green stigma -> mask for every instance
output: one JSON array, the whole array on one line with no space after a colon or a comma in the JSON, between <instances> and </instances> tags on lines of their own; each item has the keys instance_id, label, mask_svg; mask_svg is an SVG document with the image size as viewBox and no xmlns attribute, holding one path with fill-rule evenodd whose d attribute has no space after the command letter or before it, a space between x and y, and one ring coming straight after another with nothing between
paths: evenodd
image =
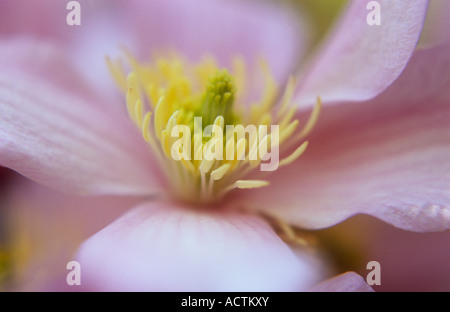
<instances>
[{"instance_id":1,"label":"green stigma","mask_svg":"<svg viewBox=\"0 0 450 312\"><path fill-rule=\"evenodd\" d=\"M202 118L203 124L205 126L213 124L217 116L221 116L224 117L225 125L232 124L233 103L235 99L236 89L232 77L227 70L218 70L216 74L209 79L206 86L206 89L203 95L199 113Z\"/></svg>"}]
</instances>

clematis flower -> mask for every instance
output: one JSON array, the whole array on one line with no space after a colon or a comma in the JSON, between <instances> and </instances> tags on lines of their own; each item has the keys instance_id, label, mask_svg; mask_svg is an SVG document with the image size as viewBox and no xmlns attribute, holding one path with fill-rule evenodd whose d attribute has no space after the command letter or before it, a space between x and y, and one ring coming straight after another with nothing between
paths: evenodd
<instances>
[{"instance_id":1,"label":"clematis flower","mask_svg":"<svg viewBox=\"0 0 450 312\"><path fill-rule=\"evenodd\" d=\"M131 2L122 14L136 23L128 35L135 33L144 49L169 47L187 56L160 59L150 65L128 55L132 71L128 77L118 62L109 61L110 71L126 96L97 93L108 88L102 83L87 83L76 74L72 64L53 46L23 39L2 40L0 86L0 163L39 183L64 191L87 195L117 195L140 196L141 202L120 218L85 242L76 256L83 269L83 285L92 290L305 290L321 278L307 248L295 252L282 240L301 242L294 227L316 229L334 225L355 214L369 214L404 229L419 231L441 231L449 228L449 170L448 151L449 131L445 116L449 107L448 80L449 46L444 46L417 53L408 64L421 32L427 5L425 1L394 2L382 1L383 24L374 28L366 24L367 1L351 1L330 37L311 61L293 78L289 79L302 55L301 32L289 16L268 7L255 7L250 3L153 1L149 4ZM280 123L281 168L263 177L248 160L238 163L176 162L168 157L167 132L175 123L190 125L190 118L197 113L220 128L238 122ZM347 274L319 285L316 289L368 289L361 277ZM273 75L263 65L262 76L243 75L259 55L265 57ZM305 111L314 106L311 116L301 129L297 120L304 121ZM204 52L211 55L218 61L198 60ZM231 112L216 106L216 95ZM90 68L98 68L99 58L87 62ZM130 118L119 105L111 104L121 98ZM97 55L86 49L82 56ZM233 60L234 54L242 54L242 58Z\"/></svg>"}]
</instances>

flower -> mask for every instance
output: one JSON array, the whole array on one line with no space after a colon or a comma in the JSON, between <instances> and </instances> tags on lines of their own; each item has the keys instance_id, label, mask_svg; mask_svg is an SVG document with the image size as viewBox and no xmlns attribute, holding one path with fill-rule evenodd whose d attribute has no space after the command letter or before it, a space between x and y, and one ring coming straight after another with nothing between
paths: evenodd
<instances>
[{"instance_id":1,"label":"flower","mask_svg":"<svg viewBox=\"0 0 450 312\"><path fill-rule=\"evenodd\" d=\"M448 109L447 78L448 46L417 53L397 81L413 52L420 34L427 4L423 1L396 3L382 1L383 23L378 28L366 25L366 1L354 1L348 7L330 39L300 76L293 102L308 108L320 96L324 102L321 117L310 139L310 148L299 160L269 176L270 188L234 192L208 212L189 209L187 203L154 196L166 190L154 157L120 109L95 92L107 88L101 83L92 91L93 84L80 80L61 54L47 45L26 41L3 42L1 61L7 70L0 77L1 120L0 137L0 163L38 182L68 192L73 191L90 195L107 194L145 196L139 205L84 243L77 255L82 266L85 286L105 290L296 290L308 288L318 277L305 252L296 256L260 215L244 213L236 208L242 207L263 213L272 220L282 219L294 226L316 229L333 225L357 213L370 214L401 228L419 231L435 231L448 229L448 160L445 156L448 131L443 113ZM154 1L135 11L133 2L123 14L131 13L141 44L148 47L147 39L159 45L171 41L191 59L206 51L213 53L221 64L227 65L231 53L242 52L248 62L258 52L266 54L277 81L283 81L300 55L295 41L286 39L301 33L292 31L285 18L271 22L267 8L255 8L249 3L215 3L199 1L191 6L187 3ZM360 286L362 280L351 274L339 278L347 279ZM238 12L251 12L251 20ZM444 174L432 169L437 163ZM291 227L284 234L293 236ZM417 134L415 141L410 139L410 134ZM134 32L125 32L125 40ZM149 30L156 30L154 36L149 36ZM434 105L423 106L428 100ZM42 75L46 80L35 80ZM195 36L207 39L198 41ZM113 98L110 92L104 97ZM88 48L83 55L90 55Z\"/></svg>"},{"instance_id":2,"label":"flower","mask_svg":"<svg viewBox=\"0 0 450 312\"><path fill-rule=\"evenodd\" d=\"M446 251L450 232L426 233L420 233L401 230L372 217L359 215L338 225L319 232L321 241L326 242L327 250L332 250L327 256L335 259L331 262L338 265L337 272L343 272L350 270L365 276L372 270L367 270L367 263L374 260L380 262L381 272L381 285L373 285L374 290L383 292L388 291L427 291L448 291L449 277L446 271L450 255Z\"/></svg>"}]
</instances>

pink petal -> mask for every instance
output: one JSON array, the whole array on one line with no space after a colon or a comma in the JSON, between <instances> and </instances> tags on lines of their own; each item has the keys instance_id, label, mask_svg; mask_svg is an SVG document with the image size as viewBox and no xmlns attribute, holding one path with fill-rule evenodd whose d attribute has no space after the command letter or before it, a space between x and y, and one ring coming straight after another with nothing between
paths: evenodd
<instances>
[{"instance_id":1,"label":"pink petal","mask_svg":"<svg viewBox=\"0 0 450 312\"><path fill-rule=\"evenodd\" d=\"M65 23L66 9L67 2L55 0L37 0L33 1L21 0L3 0L0 4L0 33L4 36L9 36L13 34L28 33L41 37L50 37L62 39L64 35L69 29Z\"/></svg>"},{"instance_id":2,"label":"pink petal","mask_svg":"<svg viewBox=\"0 0 450 312\"><path fill-rule=\"evenodd\" d=\"M353 272L348 272L338 276L322 282L310 289L315 292L373 292L373 290L366 282L361 276Z\"/></svg>"},{"instance_id":3,"label":"pink petal","mask_svg":"<svg viewBox=\"0 0 450 312\"><path fill-rule=\"evenodd\" d=\"M104 60L106 55L113 56L120 55L120 44L129 47L135 46L130 38L136 31L130 27L132 23L124 18L125 11L128 7L126 1L112 0L78 0L81 10L81 25L71 26L67 25L66 17L70 12L67 8L69 1L51 0L3 0L0 4L0 35L6 38L29 37L37 38L66 48L68 58L85 74L83 79L93 83L107 95L114 85L108 71Z\"/></svg>"},{"instance_id":4,"label":"pink petal","mask_svg":"<svg viewBox=\"0 0 450 312\"><path fill-rule=\"evenodd\" d=\"M447 119L450 114L450 45L443 47L418 52L398 81L380 97L364 104L327 107L324 111L306 153L295 163L279 170L272 178L270 189L241 192L240 200L255 208L279 215L297 225L310 228L320 228L336 224L354 214L364 213L378 217L400 228L415 231L442 231L450 228L450 124Z\"/></svg>"},{"instance_id":5,"label":"pink petal","mask_svg":"<svg viewBox=\"0 0 450 312\"><path fill-rule=\"evenodd\" d=\"M172 0L157 0L155 1L134 1L127 5L135 6L128 11L130 20L136 21L135 29L136 41L142 44L139 50L143 52L143 57L148 57L149 51L173 48L186 54L190 58L197 60L205 54L210 54L219 60L223 66L229 65L231 56L242 55L250 65L256 65L257 58L261 56L266 57L278 80L285 79L288 74L292 74L302 55L305 44L305 36L298 17L268 2L253 1L219 0L215 1L203 0L188 1Z\"/></svg>"},{"instance_id":6,"label":"pink petal","mask_svg":"<svg viewBox=\"0 0 450 312\"><path fill-rule=\"evenodd\" d=\"M134 209L89 239L81 246L77 257L82 269L82 286L90 290L115 291L288 291L301 290L312 285L317 278L314 264L305 251L302 258L298 257L284 244L267 224L255 216L217 210L213 211L195 211L173 203L165 202L146 202Z\"/></svg>"},{"instance_id":7,"label":"pink petal","mask_svg":"<svg viewBox=\"0 0 450 312\"><path fill-rule=\"evenodd\" d=\"M87 35L92 29L93 24L99 26L98 22L102 21L105 15L114 15L120 18L120 13L126 8L125 1L115 0L76 0L80 4L81 12L80 16L81 25L71 26L67 24L66 18L71 11L67 7L69 1L51 0L36 0L32 1L24 0L4 0L0 2L0 35L3 37L24 36L32 36L44 40L51 40L58 43L65 44L71 44L71 41L80 34ZM110 23L110 30L116 30L114 25ZM104 38L97 38L101 41Z\"/></svg>"},{"instance_id":8,"label":"pink petal","mask_svg":"<svg viewBox=\"0 0 450 312\"><path fill-rule=\"evenodd\" d=\"M62 46L57 46L50 42L29 37L18 36L0 40L0 44L1 54L0 65L3 71L23 72L34 77L44 77L46 81L65 91L79 94L85 97L94 97L98 95L92 85L85 81L78 71L68 59L68 51ZM111 105L99 101L96 105Z\"/></svg>"},{"instance_id":9,"label":"pink petal","mask_svg":"<svg viewBox=\"0 0 450 312\"><path fill-rule=\"evenodd\" d=\"M76 72L67 64L63 62L64 58L55 48L37 43L33 44L20 42L1 43L0 63L10 63L0 73L0 164L10 168L40 183L68 192L104 194L105 193L128 194L150 194L159 189L160 182L154 161L145 143L126 116L113 105L94 95L77 79ZM28 53L32 53L33 63Z\"/></svg>"},{"instance_id":10,"label":"pink petal","mask_svg":"<svg viewBox=\"0 0 450 312\"><path fill-rule=\"evenodd\" d=\"M139 199L127 197L109 196L84 197L65 195L38 185L24 178L16 177L9 187L2 189L2 202L0 214L2 229L2 247L6 247L10 250L14 269L10 282L11 288L6 289L2 286L2 290L17 291L75 291L78 286L67 286L66 277L69 272L66 268L68 262L72 261L78 246L86 239L120 216L131 205L135 205Z\"/></svg>"},{"instance_id":11,"label":"pink petal","mask_svg":"<svg viewBox=\"0 0 450 312\"><path fill-rule=\"evenodd\" d=\"M450 240L450 232L448 231L441 233L413 233L397 229L384 224L375 223L370 229L370 233L366 233L364 241L366 250L366 257L369 259L378 259L382 272L381 286L374 286L375 290L384 291L423 291L446 292L450 291L450 270L449 266L450 260L449 244Z\"/></svg>"},{"instance_id":12,"label":"pink petal","mask_svg":"<svg viewBox=\"0 0 450 312\"><path fill-rule=\"evenodd\" d=\"M421 32L428 2L423 0L401 1L380 0L381 10L381 25L368 26L366 18L370 11L366 7L369 1L352 1L343 16L336 28L300 81L300 86L298 92L298 102L302 105L315 103L317 96L321 96L324 102L355 101L361 101L371 99L387 88L401 73L413 52Z\"/></svg>"},{"instance_id":13,"label":"pink petal","mask_svg":"<svg viewBox=\"0 0 450 312\"><path fill-rule=\"evenodd\" d=\"M134 54L139 55L142 61L147 61L151 52L173 49L184 54L196 61L207 53L220 60L221 66L229 66L234 55L242 55L250 65L258 66L257 57L266 57L278 81L282 82L289 74L293 74L306 46L305 21L276 5L267 3L233 0L218 0L214 1L202 0L154 0L150 1L138 0L79 0L81 8L81 26L67 26L65 17L69 12L66 8L67 2L56 0L36 0L31 2L23 0L5 0L0 3L0 33L6 36L21 35L31 35L68 46L73 59L85 73L90 73L85 78L103 88L107 87L106 82L110 82L104 62L104 55L117 56L124 46Z\"/></svg>"},{"instance_id":14,"label":"pink petal","mask_svg":"<svg viewBox=\"0 0 450 312\"><path fill-rule=\"evenodd\" d=\"M350 248L358 254L358 265L354 267L355 271L365 278L373 269L366 269L366 264L371 261L376 261L380 263L380 285L373 285L373 290L382 292L389 291L415 292L419 291L448 292L450 288L450 266L450 253L448 249L450 238L450 231L439 233L417 233L401 230L374 218L366 216L359 216L345 221L338 225L320 232L321 238L328 237L334 245L346 250ZM360 267L357 271L355 267Z\"/></svg>"}]
</instances>

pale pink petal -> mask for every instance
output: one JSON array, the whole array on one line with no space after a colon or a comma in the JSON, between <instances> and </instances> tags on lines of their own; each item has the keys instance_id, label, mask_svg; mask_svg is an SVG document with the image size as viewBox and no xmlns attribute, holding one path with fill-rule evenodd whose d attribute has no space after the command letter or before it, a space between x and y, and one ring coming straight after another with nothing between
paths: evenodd
<instances>
[{"instance_id":1,"label":"pale pink petal","mask_svg":"<svg viewBox=\"0 0 450 312\"><path fill-rule=\"evenodd\" d=\"M56 0L36 0L31 2L23 0L5 0L0 3L0 35L6 36L21 35L31 35L50 40L69 47L72 58L83 71L90 74L85 77L105 89L110 81L104 62L104 55L119 56L123 46L146 62L152 52L172 49L185 54L194 61L207 54L212 55L219 60L222 66L230 66L232 56L242 55L249 65L257 66L258 57L266 57L278 81L282 82L290 74L294 74L295 69L305 50L307 43L305 31L307 28L305 20L276 5L266 2L255 1L223 0L210 1L206 0L96 0L79 0L81 11L81 26L68 26L65 19L69 12L66 8L67 2Z\"/></svg>"},{"instance_id":2,"label":"pale pink petal","mask_svg":"<svg viewBox=\"0 0 450 312\"><path fill-rule=\"evenodd\" d=\"M279 81L286 78L288 74L292 74L305 49L305 37L304 30L296 16L268 2L254 1L219 0L215 1L203 0L188 1L178 0L170 0L144 1L131 1L132 9L128 10L130 20L136 21L135 30L135 41L141 44L139 51L145 53L141 56L147 58L150 51L158 51L169 48L185 53L190 59L197 60L205 54L211 54L220 61L223 66L231 64L231 56L242 55L250 65L256 65L258 57L265 56Z\"/></svg>"},{"instance_id":3,"label":"pale pink petal","mask_svg":"<svg viewBox=\"0 0 450 312\"><path fill-rule=\"evenodd\" d=\"M50 0L4 0L0 2L0 36L4 38L23 35L36 37L42 40L49 40L60 43L71 44L72 40L80 34L88 35L89 31L93 30L91 27L96 24L95 19L99 22L103 19L104 15L108 15L120 17L120 13L127 9L126 5L126 1L114 0L76 0L80 5L80 19L81 25L68 25L67 21L67 17L73 9L68 5L70 1ZM116 30L115 25L111 24L110 30Z\"/></svg>"},{"instance_id":4,"label":"pale pink petal","mask_svg":"<svg viewBox=\"0 0 450 312\"><path fill-rule=\"evenodd\" d=\"M381 12L381 25L368 26L366 18L370 11L366 8L369 0L357 0L350 3L342 18L329 38L324 44L316 58L312 60L310 68L302 73L298 91L298 103L302 105L309 105L315 103L317 96L321 96L324 103L346 101L360 101L367 100L376 96L389 86L401 73L413 52L421 32L428 2L423 0L401 1L380 0Z\"/></svg>"},{"instance_id":5,"label":"pale pink petal","mask_svg":"<svg viewBox=\"0 0 450 312\"><path fill-rule=\"evenodd\" d=\"M17 177L8 187L3 189L0 215L2 228L2 247L7 247L10 253L13 266L9 282L9 288L2 287L2 290L15 291L75 291L77 286L67 286L66 277L69 272L66 268L68 262L72 261L78 246L86 239L100 230L118 217L129 207L136 204L140 199L127 197L111 196L84 197L65 195L38 185L22 177Z\"/></svg>"},{"instance_id":6,"label":"pale pink petal","mask_svg":"<svg viewBox=\"0 0 450 312\"><path fill-rule=\"evenodd\" d=\"M403 291L414 292L421 291L448 292L450 288L450 254L448 247L450 240L450 231L439 233L417 233L401 230L374 218L366 216L359 216L350 219L330 229L325 230L331 238L340 237L341 241L333 240L334 244L338 246L345 243L346 249L350 247L358 252L360 269L354 271L365 277L371 270L366 269L366 264L371 261L376 261L380 263L380 285L373 285L374 291Z\"/></svg>"},{"instance_id":7,"label":"pale pink petal","mask_svg":"<svg viewBox=\"0 0 450 312\"><path fill-rule=\"evenodd\" d=\"M322 282L316 285L309 290L315 292L372 292L374 291L366 282L361 276L354 272L348 272Z\"/></svg>"},{"instance_id":8,"label":"pale pink petal","mask_svg":"<svg viewBox=\"0 0 450 312\"><path fill-rule=\"evenodd\" d=\"M450 45L417 52L408 67L396 83L378 98L368 103L327 107L324 111L312 137L307 151L296 163L281 169L272 176L270 188L240 193L240 200L251 207L279 215L297 225L310 228L319 228L333 225L354 214L370 214L401 228L414 231L442 231L450 228L450 125L448 117L450 113Z\"/></svg>"},{"instance_id":9,"label":"pale pink petal","mask_svg":"<svg viewBox=\"0 0 450 312\"><path fill-rule=\"evenodd\" d=\"M78 94L83 97L88 98L98 96L96 86L87 83L79 71L68 59L69 51L63 46L58 46L51 42L30 37L24 36L16 36L9 38L0 40L0 52L1 50L0 66L3 72L9 71L18 72L23 72L31 76L39 78L45 78L45 81L65 91ZM99 102L94 105L107 107L110 103Z\"/></svg>"},{"instance_id":10,"label":"pale pink petal","mask_svg":"<svg viewBox=\"0 0 450 312\"><path fill-rule=\"evenodd\" d=\"M66 18L71 11L66 8L70 1L49 0L5 0L0 2L0 34L3 38L32 37L66 48L67 56L84 74L83 79L93 83L107 95L114 86L113 82L106 67L105 56L118 56L121 52L119 46L123 45L131 48L136 46L131 39L134 33L133 22L124 18L126 9L129 8L127 1L113 0L78 0L80 7L80 25L68 26Z\"/></svg>"},{"instance_id":11,"label":"pale pink petal","mask_svg":"<svg viewBox=\"0 0 450 312\"><path fill-rule=\"evenodd\" d=\"M67 2L55 0L37 0L33 1L21 0L4 0L0 2L0 35L7 37L13 35L28 33L41 38L48 37L63 40L64 36L70 29L66 23L66 15L69 11L66 10Z\"/></svg>"},{"instance_id":12,"label":"pale pink petal","mask_svg":"<svg viewBox=\"0 0 450 312\"><path fill-rule=\"evenodd\" d=\"M19 42L13 47L1 44L5 48L0 51L1 63L5 63L2 53L4 51L11 65L0 72L0 164L10 168L38 182L67 192L133 194L151 194L158 190L161 183L154 160L145 142L123 112L113 105L87 91L85 85L79 84L80 80L71 77L77 73L63 62L63 57L57 50L46 45L35 44L32 50L28 44L23 45ZM28 56L20 50L31 52L35 57L32 65ZM17 59L11 52L16 49Z\"/></svg>"},{"instance_id":13,"label":"pale pink petal","mask_svg":"<svg viewBox=\"0 0 450 312\"><path fill-rule=\"evenodd\" d=\"M89 239L81 246L77 257L82 269L82 287L91 290L114 291L293 291L305 289L317 281L314 262L305 251L303 259L294 254L290 248L282 242L269 226L259 218L255 216L217 210L213 211L196 211L168 202L146 202L134 209Z\"/></svg>"}]
</instances>

